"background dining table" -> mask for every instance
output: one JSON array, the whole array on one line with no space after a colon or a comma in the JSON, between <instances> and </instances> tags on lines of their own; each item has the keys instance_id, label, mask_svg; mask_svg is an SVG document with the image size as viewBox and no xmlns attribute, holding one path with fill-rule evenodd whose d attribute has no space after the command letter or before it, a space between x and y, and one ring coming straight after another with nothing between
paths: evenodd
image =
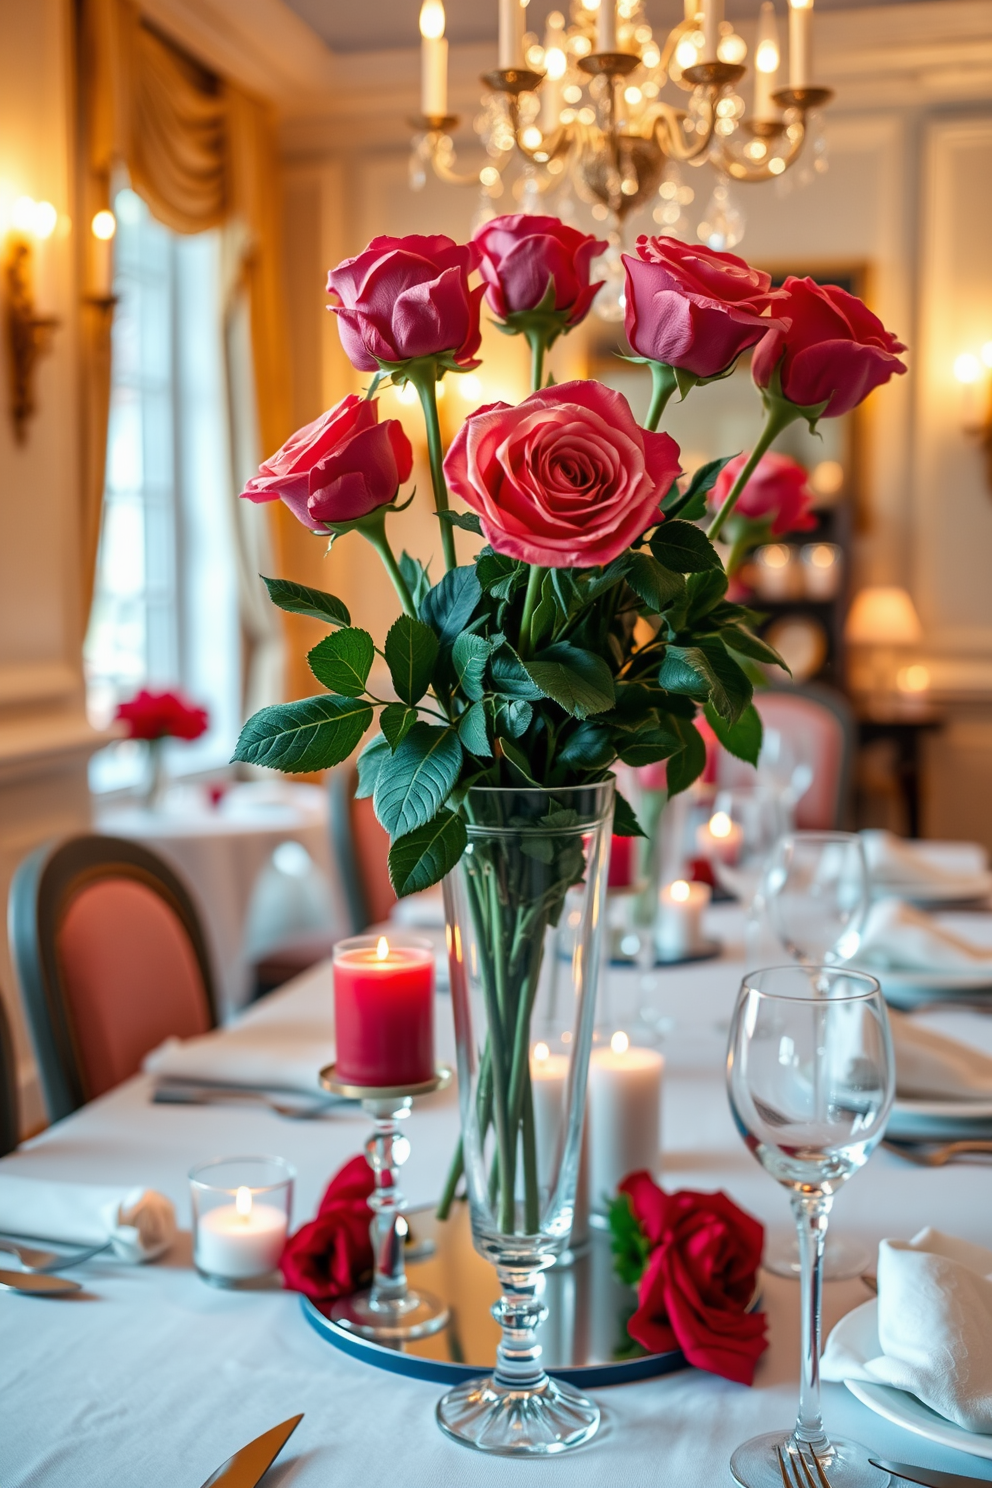
<instances>
[{"instance_id":1,"label":"background dining table","mask_svg":"<svg viewBox=\"0 0 992 1488\"><path fill-rule=\"evenodd\" d=\"M656 1379L596 1390L604 1424L592 1444L566 1457L524 1463L476 1455L444 1438L433 1421L442 1386L374 1369L339 1352L307 1325L297 1296L281 1290L223 1291L205 1284L191 1266L188 1172L193 1163L214 1156L253 1153L285 1156L298 1169L294 1225L311 1217L329 1177L363 1146L370 1121L357 1107L309 1121L289 1120L263 1108L152 1105L150 1079L141 1075L25 1144L0 1170L43 1178L152 1185L173 1198L183 1232L174 1250L159 1263L131 1268L102 1257L74 1273L86 1288L76 1300L44 1301L0 1294L0 1483L6 1488L197 1488L230 1453L267 1428L302 1410L306 1417L265 1483L295 1488L515 1488L567 1483L570 1488L721 1488L732 1483L728 1460L736 1445L759 1432L787 1426L795 1417L799 1355L799 1289L795 1282L764 1272L761 1283L771 1342L750 1389L688 1367ZM726 943L721 959L665 970L611 969L609 1007L613 1022L650 1023L661 1033L666 1060L661 1171L665 1186L724 1191L766 1223L770 1239L788 1236L791 1220L787 1198L750 1156L733 1126L725 1095L723 1067L728 1024L742 970L742 917L734 908L712 909L707 928ZM922 1170L881 1149L836 1200L832 1224L872 1247L884 1236L908 1237L929 1223L983 1245L992 1245L992 1166ZM828 1430L857 1438L878 1454L992 1480L992 1463L936 1446L874 1415L841 1385L825 1385L824 1412ZM413 1150L402 1180L411 1203L427 1203L438 1195L457 1132L457 1096L450 1090L417 1102L408 1128ZM245 1013L254 1020L309 1022L326 1039L332 1020L331 968L323 963ZM951 1011L927 1017L939 1028L992 1050L992 1017ZM860 1278L825 1285L825 1330L870 1295ZM439 1056L453 1057L450 1003L438 995Z\"/></svg>"}]
</instances>

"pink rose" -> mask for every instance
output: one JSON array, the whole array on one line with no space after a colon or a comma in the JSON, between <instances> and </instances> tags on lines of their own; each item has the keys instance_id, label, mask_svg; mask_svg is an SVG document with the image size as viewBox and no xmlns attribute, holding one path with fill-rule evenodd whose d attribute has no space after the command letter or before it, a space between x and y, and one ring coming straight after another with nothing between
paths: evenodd
<instances>
[{"instance_id":1,"label":"pink rose","mask_svg":"<svg viewBox=\"0 0 992 1488\"><path fill-rule=\"evenodd\" d=\"M809 509L814 498L807 484L807 470L788 456L772 452L763 456L741 492L732 514L755 521L771 521L771 535L778 537L791 531L804 531L816 528L816 518ZM714 510L719 510L746 462L748 454L741 454L732 460L722 469L712 490L710 500Z\"/></svg>"},{"instance_id":2,"label":"pink rose","mask_svg":"<svg viewBox=\"0 0 992 1488\"><path fill-rule=\"evenodd\" d=\"M553 311L568 312L565 323L570 329L585 318L602 281L590 285L591 260L606 251L608 244L565 224L555 217L518 214L498 217L480 228L474 238L482 253L480 271L487 286L486 303L502 320L511 314L536 310L552 284L554 293Z\"/></svg>"},{"instance_id":3,"label":"pink rose","mask_svg":"<svg viewBox=\"0 0 992 1488\"><path fill-rule=\"evenodd\" d=\"M338 322L342 344L354 367L364 371L377 371L381 363L393 364L448 353L459 366L470 366L480 343L480 302L485 286L469 289L469 274L479 266L481 252L475 244L457 245L449 237L412 235L401 238L376 237L362 254L346 260L329 273L327 287Z\"/></svg>"},{"instance_id":4,"label":"pink rose","mask_svg":"<svg viewBox=\"0 0 992 1488\"><path fill-rule=\"evenodd\" d=\"M459 429L443 464L450 490L480 515L484 535L495 551L526 562L551 567L599 566L610 562L659 519L659 505L679 472L679 448L667 434L647 432L636 423L625 397L595 381L573 381L534 393L514 408L500 402L480 408Z\"/></svg>"},{"instance_id":5,"label":"pink rose","mask_svg":"<svg viewBox=\"0 0 992 1488\"><path fill-rule=\"evenodd\" d=\"M804 409L826 403L822 416L836 417L853 409L876 387L908 369L895 354L907 350L859 299L839 287L790 276L782 286L787 298L780 307L787 327L773 327L758 346L752 361L752 375L758 388L769 388L776 368L780 368L782 393L788 401Z\"/></svg>"},{"instance_id":6,"label":"pink rose","mask_svg":"<svg viewBox=\"0 0 992 1488\"><path fill-rule=\"evenodd\" d=\"M707 379L725 372L744 350L757 344L773 325L782 324L770 319L770 306L784 295L771 289L771 278L734 255L684 243L669 236L650 238L643 236L637 240L638 258L623 255L626 274L625 330L632 349L639 355Z\"/></svg>"},{"instance_id":7,"label":"pink rose","mask_svg":"<svg viewBox=\"0 0 992 1488\"><path fill-rule=\"evenodd\" d=\"M398 419L378 423L378 402L351 394L312 423L295 432L282 448L260 466L258 476L251 479L240 495L257 503L281 499L304 525L315 531L326 531L325 524L350 522L394 500L401 483L408 479L412 468L412 448Z\"/></svg>"}]
</instances>

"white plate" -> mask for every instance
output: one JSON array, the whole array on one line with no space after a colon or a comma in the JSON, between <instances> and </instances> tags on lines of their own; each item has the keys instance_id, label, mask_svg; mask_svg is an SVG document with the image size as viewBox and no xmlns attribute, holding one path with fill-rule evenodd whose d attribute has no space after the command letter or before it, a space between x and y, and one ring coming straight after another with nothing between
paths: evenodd
<instances>
[{"instance_id":1,"label":"white plate","mask_svg":"<svg viewBox=\"0 0 992 1488\"><path fill-rule=\"evenodd\" d=\"M880 881L873 884L872 891L875 898L897 897L918 906L933 906L943 904L968 903L988 898L992 892L992 872L964 875L946 883Z\"/></svg>"},{"instance_id":2,"label":"white plate","mask_svg":"<svg viewBox=\"0 0 992 1488\"><path fill-rule=\"evenodd\" d=\"M847 1378L844 1382L850 1392L870 1409L887 1420L938 1444L986 1459L992 1459L992 1436L969 1432L947 1420L922 1403L917 1397L899 1389ZM879 1357L881 1350L877 1333L877 1299L873 1299L846 1315L836 1326L831 1336L860 1362Z\"/></svg>"},{"instance_id":3,"label":"white plate","mask_svg":"<svg viewBox=\"0 0 992 1488\"><path fill-rule=\"evenodd\" d=\"M919 1139L947 1140L992 1137L992 1100L965 1100L907 1099L897 1098L893 1105L886 1128L886 1136L892 1140Z\"/></svg>"}]
</instances>

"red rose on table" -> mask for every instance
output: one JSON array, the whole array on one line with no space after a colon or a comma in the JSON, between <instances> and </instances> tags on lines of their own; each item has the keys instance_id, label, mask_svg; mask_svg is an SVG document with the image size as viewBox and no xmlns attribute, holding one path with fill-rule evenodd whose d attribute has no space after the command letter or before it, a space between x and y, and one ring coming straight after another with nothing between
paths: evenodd
<instances>
[{"instance_id":1,"label":"red rose on table","mask_svg":"<svg viewBox=\"0 0 992 1488\"><path fill-rule=\"evenodd\" d=\"M209 716L206 710L188 702L178 693L167 691L158 693L142 689L133 699L118 706L115 719L127 723L130 738L145 740L154 740L166 737L173 737L190 741L199 737L209 728Z\"/></svg>"},{"instance_id":2,"label":"red rose on table","mask_svg":"<svg viewBox=\"0 0 992 1488\"><path fill-rule=\"evenodd\" d=\"M752 376L760 390L770 386L777 367L780 371L782 395L798 407L807 408L827 403L821 416L836 417L853 409L876 387L908 371L896 354L907 349L859 299L837 286L817 284L813 279L789 276L783 286L786 297L778 309L789 326L771 328L753 355Z\"/></svg>"},{"instance_id":3,"label":"red rose on table","mask_svg":"<svg viewBox=\"0 0 992 1488\"><path fill-rule=\"evenodd\" d=\"M632 349L639 355L706 378L725 372L744 350L757 344L770 328L770 313L779 314L782 292L771 290L771 278L734 255L684 243L668 236L650 238L642 236L637 240L638 257L622 256L626 272L625 330Z\"/></svg>"},{"instance_id":4,"label":"red rose on table","mask_svg":"<svg viewBox=\"0 0 992 1488\"><path fill-rule=\"evenodd\" d=\"M381 363L395 364L412 359L449 354L459 366L470 366L480 343L480 302L485 286L469 289L469 274L479 266L481 252L476 244L458 245L449 237L411 235L403 238L375 237L362 254L346 260L329 273L327 285L345 352L357 370L377 371Z\"/></svg>"},{"instance_id":5,"label":"red rose on table","mask_svg":"<svg viewBox=\"0 0 992 1488\"><path fill-rule=\"evenodd\" d=\"M378 402L351 393L321 417L295 432L281 448L260 466L258 476L251 478L240 495L257 503L281 499L304 525L315 531L326 531L326 524L351 522L394 500L400 485L410 477L413 458L411 445L398 419L378 423Z\"/></svg>"},{"instance_id":6,"label":"red rose on table","mask_svg":"<svg viewBox=\"0 0 992 1488\"><path fill-rule=\"evenodd\" d=\"M374 1175L363 1155L349 1161L333 1178L321 1201L317 1216L288 1239L279 1262L286 1286L305 1295L314 1302L326 1302L352 1293L367 1280L373 1269L373 1254L369 1230L372 1215L367 1201L374 1188Z\"/></svg>"},{"instance_id":7,"label":"red rose on table","mask_svg":"<svg viewBox=\"0 0 992 1488\"><path fill-rule=\"evenodd\" d=\"M725 1194L685 1191L669 1195L657 1186L646 1171L628 1176L619 1187L627 1197L651 1248L638 1288L638 1308L628 1323L628 1333L652 1353L680 1348L691 1364L740 1383L752 1384L756 1362L766 1346L764 1314L746 1311L753 1297L764 1237L763 1226L735 1205Z\"/></svg>"},{"instance_id":8,"label":"red rose on table","mask_svg":"<svg viewBox=\"0 0 992 1488\"><path fill-rule=\"evenodd\" d=\"M606 251L607 243L569 226L555 217L518 214L497 217L480 228L473 238L483 253L479 269L487 285L486 302L498 317L536 310L552 285L554 294L553 311L568 312L565 325L571 329L585 317L602 282L590 283L591 260Z\"/></svg>"},{"instance_id":9,"label":"red rose on table","mask_svg":"<svg viewBox=\"0 0 992 1488\"><path fill-rule=\"evenodd\" d=\"M807 484L807 470L788 456L771 452L762 457L740 494L731 518L743 517L758 522L770 522L771 535L777 537L792 531L802 531L814 529L817 521L810 509L814 496ZM711 492L710 501L715 511L719 509L747 461L747 454L741 454L729 462L721 471Z\"/></svg>"},{"instance_id":10,"label":"red rose on table","mask_svg":"<svg viewBox=\"0 0 992 1488\"><path fill-rule=\"evenodd\" d=\"M450 491L479 514L484 535L495 551L529 563L552 567L585 567L609 563L659 519L659 505L679 472L679 448L667 434L646 432L636 423L625 397L595 381L574 381L536 392L514 407L499 402L476 410L458 430L443 464Z\"/></svg>"}]
</instances>

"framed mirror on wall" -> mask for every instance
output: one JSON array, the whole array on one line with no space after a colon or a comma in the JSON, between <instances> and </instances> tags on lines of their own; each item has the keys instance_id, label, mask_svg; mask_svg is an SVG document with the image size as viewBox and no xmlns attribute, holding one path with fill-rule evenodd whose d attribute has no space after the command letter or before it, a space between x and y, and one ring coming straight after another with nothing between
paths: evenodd
<instances>
[{"instance_id":1,"label":"framed mirror on wall","mask_svg":"<svg viewBox=\"0 0 992 1488\"><path fill-rule=\"evenodd\" d=\"M739 575L740 587L735 596L764 616L758 629L790 664L795 682L820 681L844 689L843 629L851 564L852 533L858 525L858 414L822 420L815 436L801 420L789 426L773 448L805 467L814 497L815 529L788 534L757 549ZM684 469L689 473L708 461L730 451L749 451L761 426L762 406L750 376L750 354L742 356L732 376L707 386L705 398L672 399L667 408L662 425L680 445ZM628 349L621 328L595 322L589 349L591 375L624 394L639 421L647 415L651 384L647 368L619 360ZM834 285L863 296L867 275L864 264L764 265L778 285L791 273ZM774 681L784 680L776 668Z\"/></svg>"}]
</instances>

